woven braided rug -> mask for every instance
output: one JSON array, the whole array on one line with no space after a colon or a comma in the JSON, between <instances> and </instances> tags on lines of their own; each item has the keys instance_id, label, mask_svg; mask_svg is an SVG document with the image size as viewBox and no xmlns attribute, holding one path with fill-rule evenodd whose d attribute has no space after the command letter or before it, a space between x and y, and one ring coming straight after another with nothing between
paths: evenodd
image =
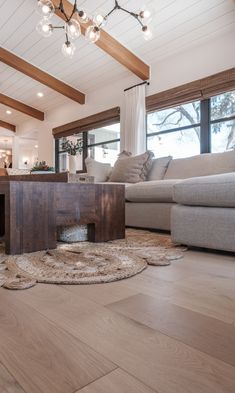
<instances>
[{"instance_id":1,"label":"woven braided rug","mask_svg":"<svg viewBox=\"0 0 235 393\"><path fill-rule=\"evenodd\" d=\"M25 289L33 286L37 283L66 284L89 284L110 282L130 277L144 270L148 265L163 266L169 265L171 261L182 258L185 248L176 245L171 242L169 235L163 235L148 231L127 229L126 234L126 239L103 243L95 243L83 242L71 244L64 244L58 243L57 250L43 251L15 256L8 256L4 254L4 248L0 249L0 286L10 289Z\"/></svg>"}]
</instances>

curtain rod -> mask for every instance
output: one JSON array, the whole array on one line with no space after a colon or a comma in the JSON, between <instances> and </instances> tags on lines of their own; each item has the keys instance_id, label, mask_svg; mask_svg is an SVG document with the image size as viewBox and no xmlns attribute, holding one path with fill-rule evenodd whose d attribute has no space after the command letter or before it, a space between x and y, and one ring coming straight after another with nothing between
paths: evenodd
<instances>
[{"instance_id":1,"label":"curtain rod","mask_svg":"<svg viewBox=\"0 0 235 393\"><path fill-rule=\"evenodd\" d=\"M138 84L132 86L128 88L124 89L124 93L125 92L132 89L133 88L146 84L146 85L150 85L150 82L146 81L145 81L143 82L142 82Z\"/></svg>"}]
</instances>

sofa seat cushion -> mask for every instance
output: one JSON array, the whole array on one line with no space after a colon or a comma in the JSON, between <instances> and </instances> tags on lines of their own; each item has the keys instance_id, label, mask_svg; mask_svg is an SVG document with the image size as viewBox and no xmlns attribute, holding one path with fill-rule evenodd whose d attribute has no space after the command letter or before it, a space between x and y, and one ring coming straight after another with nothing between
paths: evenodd
<instances>
[{"instance_id":1,"label":"sofa seat cushion","mask_svg":"<svg viewBox=\"0 0 235 393\"><path fill-rule=\"evenodd\" d=\"M173 190L173 200L179 204L186 205L199 206L222 207L235 207L235 172L230 173L208 176L188 179L174 185Z\"/></svg>"},{"instance_id":2,"label":"sofa seat cushion","mask_svg":"<svg viewBox=\"0 0 235 393\"><path fill-rule=\"evenodd\" d=\"M175 179L173 180L161 180L149 181L143 182L126 187L126 200L132 202L161 202L159 203L173 202L173 186L182 180Z\"/></svg>"}]
</instances>

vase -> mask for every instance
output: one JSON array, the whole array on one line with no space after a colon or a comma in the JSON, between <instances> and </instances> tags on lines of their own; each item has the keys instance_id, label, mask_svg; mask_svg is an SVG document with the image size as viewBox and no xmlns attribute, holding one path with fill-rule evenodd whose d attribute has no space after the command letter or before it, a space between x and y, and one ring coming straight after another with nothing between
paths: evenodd
<instances>
[{"instance_id":1,"label":"vase","mask_svg":"<svg viewBox=\"0 0 235 393\"><path fill-rule=\"evenodd\" d=\"M69 155L69 172L72 174L76 174L77 167L76 164L77 159L76 161L76 159L77 157L73 155Z\"/></svg>"}]
</instances>

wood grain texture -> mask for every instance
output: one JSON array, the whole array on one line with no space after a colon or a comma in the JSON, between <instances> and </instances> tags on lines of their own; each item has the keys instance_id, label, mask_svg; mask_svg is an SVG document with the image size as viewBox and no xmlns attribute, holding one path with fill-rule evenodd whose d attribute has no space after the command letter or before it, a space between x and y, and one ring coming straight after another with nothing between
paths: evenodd
<instances>
[{"instance_id":1,"label":"wood grain texture","mask_svg":"<svg viewBox=\"0 0 235 393\"><path fill-rule=\"evenodd\" d=\"M63 136L67 136L75 134L82 132L88 131L94 128L99 128L108 125L116 123L120 121L120 107L115 107L108 110L100 112L95 114L66 124L52 129L52 134L53 132L54 137L59 138Z\"/></svg>"},{"instance_id":2,"label":"wood grain texture","mask_svg":"<svg viewBox=\"0 0 235 393\"><path fill-rule=\"evenodd\" d=\"M200 280L202 274L203 275L214 277L219 280L225 278L231 279L235 279L234 259L233 254L229 253L223 253L210 250L211 251L198 249L196 250L188 250L188 252L184 254L184 258L176 263L172 264L168 271L164 270L157 271L156 269L152 268L149 269L145 272L149 274L148 275L168 281L168 278L172 277L172 271L176 273L173 280L181 277L182 285L183 283L182 279L186 277L192 277L194 274L196 279Z\"/></svg>"},{"instance_id":3,"label":"wood grain texture","mask_svg":"<svg viewBox=\"0 0 235 393\"><path fill-rule=\"evenodd\" d=\"M56 248L56 219L54 206L55 202L54 183L44 183L42 188L42 183L36 182L19 182L10 181L10 182L0 182L0 193L5 196L5 232L6 254L20 254L26 252L32 252L38 250ZM1 221L4 219L1 216Z\"/></svg>"},{"instance_id":4,"label":"wood grain texture","mask_svg":"<svg viewBox=\"0 0 235 393\"><path fill-rule=\"evenodd\" d=\"M31 179L35 176L34 181L22 181L20 175L16 181L5 176L0 183L0 194L4 199L1 196L0 221L0 233L5 228L5 242L7 254L18 254L56 248L57 240L57 227L74 225L79 224L81 225L88 224L88 240L94 242L102 242L112 240L125 238L125 189L124 185L112 184L98 184L70 183L51 181L47 181L43 183L37 180L37 175L25 175ZM38 175L40 178L44 176L54 179L59 176L55 175Z\"/></svg>"},{"instance_id":5,"label":"wood grain texture","mask_svg":"<svg viewBox=\"0 0 235 393\"><path fill-rule=\"evenodd\" d=\"M221 320L230 323L234 321L235 311L234 279L230 278L218 277L200 274L197 278L191 277L184 281L176 283L172 290L170 297L171 302L178 305L192 310Z\"/></svg>"},{"instance_id":6,"label":"wood grain texture","mask_svg":"<svg viewBox=\"0 0 235 393\"><path fill-rule=\"evenodd\" d=\"M188 345L220 360L235 366L235 327L231 325L218 320L169 303L146 295L139 294L109 305L110 309L136 321L152 328L164 334L174 338Z\"/></svg>"},{"instance_id":7,"label":"wood grain texture","mask_svg":"<svg viewBox=\"0 0 235 393\"><path fill-rule=\"evenodd\" d=\"M29 116L37 119L38 120L43 121L44 119L44 113L34 108L19 101L7 96L0 93L0 103L7 106L12 108ZM0 49L0 54L1 52L1 47Z\"/></svg>"},{"instance_id":8,"label":"wood grain texture","mask_svg":"<svg viewBox=\"0 0 235 393\"><path fill-rule=\"evenodd\" d=\"M221 94L227 91L232 91L235 87L235 67L230 69L229 69L213 75L182 85L158 93L147 97L146 100L146 105L147 111L151 111L175 106L184 103L196 100L200 100L208 98L214 95Z\"/></svg>"},{"instance_id":9,"label":"wood grain texture","mask_svg":"<svg viewBox=\"0 0 235 393\"><path fill-rule=\"evenodd\" d=\"M56 220L57 226L63 226L79 224L88 224L88 240L94 242L102 242L117 239L125 238L125 186L118 184L76 184L56 183Z\"/></svg>"},{"instance_id":10,"label":"wood grain texture","mask_svg":"<svg viewBox=\"0 0 235 393\"><path fill-rule=\"evenodd\" d=\"M60 80L49 74L12 53L1 47L0 48L0 61L35 80L47 86L65 96L81 104L85 104L85 95L81 92L66 84Z\"/></svg>"},{"instance_id":11,"label":"wood grain texture","mask_svg":"<svg viewBox=\"0 0 235 393\"><path fill-rule=\"evenodd\" d=\"M79 372L78 365L74 366L78 350L73 340L81 341L91 349L108 359L123 371L114 371L110 370L81 388L77 387L73 392L94 393L121 393L139 392L139 383L143 393L149 388L158 393L234 393L235 379L235 368L214 356L227 358L231 357L234 338L231 339L231 348L228 349L226 335L230 335L230 326L235 327L235 299L234 280L235 274L234 255L222 253L195 251L190 250L185 254L184 259L172 262L171 266L164 268L150 267L137 276L119 282L102 285L72 286L39 285L26 291L7 291L0 287L0 362L20 384L26 393L54 393L47 381L48 373L55 373L59 384L62 378L61 369L67 374L67 365L72 365L69 381L77 380ZM154 300L148 296L138 296L140 311L135 301L134 311L135 315L143 313L143 324L101 305L127 298L139 293L153 296ZM195 348L207 340L210 346L214 343L213 357ZM30 387L22 384L17 374L29 381ZM214 318L211 327L205 326L205 316L210 320ZM35 366L35 358L40 359L40 367ZM15 360L10 364L5 362L6 357ZM182 343L182 337L187 339L188 344ZM38 379L43 379L38 389ZM54 357L57 361L58 369L54 363ZM225 328L218 332L218 326ZM62 393L70 393L67 388ZM43 366L48 368L45 374ZM11 391L6 393L23 393ZM163 309L167 301L166 311ZM88 352L84 348L83 355ZM128 305L131 300L126 299ZM199 335L200 323L202 327ZM208 349L207 342L204 349Z\"/></svg>"},{"instance_id":12,"label":"wood grain texture","mask_svg":"<svg viewBox=\"0 0 235 393\"><path fill-rule=\"evenodd\" d=\"M28 306L9 296L8 291L2 291L0 301L0 329L1 333L0 338L0 361L8 368L24 389L26 393L42 393L46 392L55 393L73 393L100 377L115 369L117 367L97 353L79 340L59 328Z\"/></svg>"},{"instance_id":13,"label":"wood grain texture","mask_svg":"<svg viewBox=\"0 0 235 393\"><path fill-rule=\"evenodd\" d=\"M6 122L2 120L0 120L0 127L2 127L11 131L16 132L16 126L7 122Z\"/></svg>"},{"instance_id":14,"label":"wood grain texture","mask_svg":"<svg viewBox=\"0 0 235 393\"><path fill-rule=\"evenodd\" d=\"M83 297L101 305L105 305L110 303L117 302L121 300L137 294L140 292L131 288L122 281L116 281L111 284L107 283L100 285L90 285L86 286L82 285L63 286L64 289L72 292L75 296L79 297Z\"/></svg>"},{"instance_id":15,"label":"wood grain texture","mask_svg":"<svg viewBox=\"0 0 235 393\"><path fill-rule=\"evenodd\" d=\"M108 54L133 73L143 80L148 80L150 77L150 67L146 64L139 58L124 46L106 32L103 30L101 30L101 35L99 40L94 44L102 49ZM73 5L67 0L63 0L63 4L64 10L67 15L71 15L73 9ZM85 26L81 24L81 31L83 35L85 35L86 29L91 23L91 21ZM55 14L64 20L64 15L58 9ZM52 0L53 4L58 7L59 3L59 0Z\"/></svg>"},{"instance_id":16,"label":"wood grain texture","mask_svg":"<svg viewBox=\"0 0 235 393\"><path fill-rule=\"evenodd\" d=\"M54 286L48 286L44 288L37 286L34 291L28 291L22 292L18 295L20 300L26 303L51 320L58 326L64 329L88 345L146 385L160 393L196 393L200 392L207 393L234 393L235 368L172 338L143 325L131 320L83 298L76 297L70 292ZM14 297L16 301L15 295L11 292L8 296Z\"/></svg>"},{"instance_id":17,"label":"wood grain texture","mask_svg":"<svg viewBox=\"0 0 235 393\"><path fill-rule=\"evenodd\" d=\"M0 364L0 392L3 393L25 393L21 387L15 379L1 363Z\"/></svg>"},{"instance_id":18,"label":"wood grain texture","mask_svg":"<svg viewBox=\"0 0 235 393\"><path fill-rule=\"evenodd\" d=\"M157 393L146 386L135 378L131 376L121 369L118 369L92 383L88 386L74 393Z\"/></svg>"},{"instance_id":19,"label":"wood grain texture","mask_svg":"<svg viewBox=\"0 0 235 393\"><path fill-rule=\"evenodd\" d=\"M129 288L151 296L168 300L172 303L185 308L222 321L228 323L232 323L235 319L235 306L234 283L235 276L234 261L234 257L225 255L221 256L221 253L209 253L197 251L188 251L185 255L183 260L174 263L166 269L157 269L150 267L140 275L135 276L129 283ZM182 274L182 279L179 278Z\"/></svg>"},{"instance_id":20,"label":"wood grain texture","mask_svg":"<svg viewBox=\"0 0 235 393\"><path fill-rule=\"evenodd\" d=\"M0 180L1 182L12 181L20 181L41 182L70 182L70 175L68 172L58 173L51 173L37 174L17 175L7 175L6 170L4 171L6 172L1 173Z\"/></svg>"}]
</instances>

